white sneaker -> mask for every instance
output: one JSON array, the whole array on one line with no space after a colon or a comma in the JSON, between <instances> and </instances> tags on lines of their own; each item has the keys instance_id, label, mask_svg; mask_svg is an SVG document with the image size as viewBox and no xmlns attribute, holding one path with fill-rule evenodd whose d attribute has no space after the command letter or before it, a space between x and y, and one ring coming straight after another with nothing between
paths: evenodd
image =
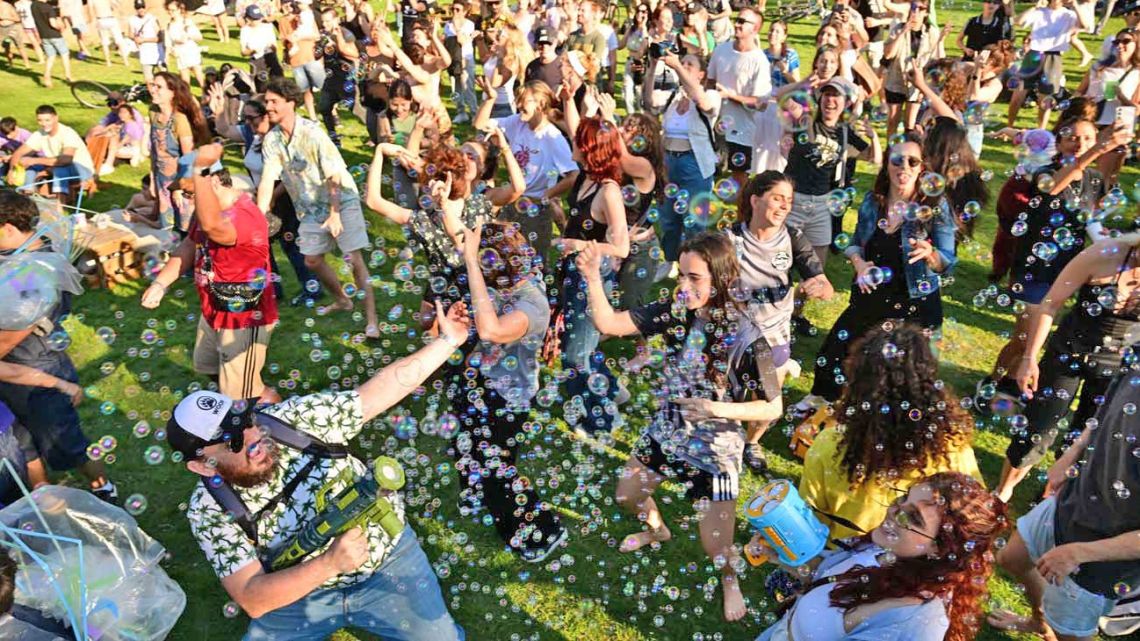
<instances>
[{"instance_id":1,"label":"white sneaker","mask_svg":"<svg viewBox=\"0 0 1140 641\"><path fill-rule=\"evenodd\" d=\"M456 116L452 121L453 124L461 124L469 122L470 118L465 114L461 113Z\"/></svg>"},{"instance_id":2,"label":"white sneaker","mask_svg":"<svg viewBox=\"0 0 1140 641\"><path fill-rule=\"evenodd\" d=\"M99 168L98 175L100 177L111 174L114 170L114 166L110 164L104 164Z\"/></svg>"}]
</instances>

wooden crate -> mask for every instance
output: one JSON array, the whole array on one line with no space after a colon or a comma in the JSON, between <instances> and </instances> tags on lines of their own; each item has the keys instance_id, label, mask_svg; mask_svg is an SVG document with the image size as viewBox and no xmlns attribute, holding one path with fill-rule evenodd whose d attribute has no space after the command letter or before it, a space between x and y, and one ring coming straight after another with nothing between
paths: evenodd
<instances>
[{"instance_id":1,"label":"wooden crate","mask_svg":"<svg viewBox=\"0 0 1140 641\"><path fill-rule=\"evenodd\" d=\"M87 276L88 286L105 288L114 283L122 283L132 281L142 276L144 267L144 254L134 249L138 238L133 232L116 226L98 227L90 224L76 229L76 244L84 249L78 263L79 270Z\"/></svg>"}]
</instances>

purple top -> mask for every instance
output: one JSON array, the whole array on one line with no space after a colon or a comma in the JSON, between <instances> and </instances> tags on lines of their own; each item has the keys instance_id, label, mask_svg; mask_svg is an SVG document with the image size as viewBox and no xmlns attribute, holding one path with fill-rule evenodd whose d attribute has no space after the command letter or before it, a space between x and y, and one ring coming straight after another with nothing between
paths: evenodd
<instances>
[{"instance_id":1,"label":"purple top","mask_svg":"<svg viewBox=\"0 0 1140 641\"><path fill-rule=\"evenodd\" d=\"M10 136L0 135L0 150L10 152L14 151L25 142L31 136L31 132L18 126Z\"/></svg>"},{"instance_id":2,"label":"purple top","mask_svg":"<svg viewBox=\"0 0 1140 641\"><path fill-rule=\"evenodd\" d=\"M133 120L124 123L123 131L123 135L133 141L139 141L144 137L145 127L145 122L141 113L132 107L131 112L133 116ZM110 112L103 117L100 122L100 126L107 126L121 123L122 122L118 115L118 109Z\"/></svg>"}]
</instances>

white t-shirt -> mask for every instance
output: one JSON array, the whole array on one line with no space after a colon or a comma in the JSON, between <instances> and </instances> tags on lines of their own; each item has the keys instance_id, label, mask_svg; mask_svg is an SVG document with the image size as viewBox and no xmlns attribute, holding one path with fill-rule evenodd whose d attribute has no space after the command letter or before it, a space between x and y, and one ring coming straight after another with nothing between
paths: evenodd
<instances>
[{"instance_id":1,"label":"white t-shirt","mask_svg":"<svg viewBox=\"0 0 1140 641\"><path fill-rule=\"evenodd\" d=\"M158 38L159 25L156 17L148 13L141 17L137 15L131 16L128 22L129 32L127 37L132 39L136 37L145 38ZM159 43L155 42L145 42L139 45L139 56L140 64L147 65L159 65Z\"/></svg>"},{"instance_id":2,"label":"white t-shirt","mask_svg":"<svg viewBox=\"0 0 1140 641\"><path fill-rule=\"evenodd\" d=\"M259 58L263 56L276 46L277 38L273 25L267 22L261 21L255 24L247 24L240 29L239 42L242 50L252 50L251 58Z\"/></svg>"},{"instance_id":3,"label":"white t-shirt","mask_svg":"<svg viewBox=\"0 0 1140 641\"><path fill-rule=\"evenodd\" d=\"M35 22L31 12L32 0L18 0L13 4L20 17L22 26L26 29L36 29Z\"/></svg>"},{"instance_id":4,"label":"white t-shirt","mask_svg":"<svg viewBox=\"0 0 1140 641\"><path fill-rule=\"evenodd\" d=\"M1055 10L1048 8L1037 8L1026 13L1021 22L1023 26L1031 29L1030 38L1030 49L1039 52L1066 52L1070 47L1071 34L1078 25L1078 18L1075 12L1069 9L1063 8Z\"/></svg>"},{"instance_id":5,"label":"white t-shirt","mask_svg":"<svg viewBox=\"0 0 1140 641\"><path fill-rule=\"evenodd\" d=\"M598 61L601 68L610 68L611 55L616 54L619 48L619 43L614 28L609 23L599 23L598 30L606 37L607 47L607 53L605 57Z\"/></svg>"},{"instance_id":6,"label":"white t-shirt","mask_svg":"<svg viewBox=\"0 0 1140 641\"><path fill-rule=\"evenodd\" d=\"M31 134L25 143L29 149L33 150L45 157L55 157L60 155L64 149L74 148L73 162L78 172L81 181L86 181L93 176L94 170L92 158L82 137L73 129L63 124L59 124L54 135L45 134L42 130L38 130Z\"/></svg>"},{"instance_id":7,"label":"white t-shirt","mask_svg":"<svg viewBox=\"0 0 1140 641\"><path fill-rule=\"evenodd\" d=\"M545 123L538 131L533 131L517 114L505 118L491 119L491 122L503 130L510 144L512 152L524 173L526 184L524 195L530 198L541 198L545 192L559 181L561 175L579 169L573 160L570 145L559 129L549 122Z\"/></svg>"},{"instance_id":8,"label":"white t-shirt","mask_svg":"<svg viewBox=\"0 0 1140 641\"><path fill-rule=\"evenodd\" d=\"M768 97L772 93L770 65L763 50L758 47L750 52L737 52L733 40L718 45L711 55L708 68L708 78L738 94L760 98ZM725 99L720 117L725 125L725 139L730 142L743 145L752 146L755 128L752 110L746 108L734 101Z\"/></svg>"},{"instance_id":9,"label":"white t-shirt","mask_svg":"<svg viewBox=\"0 0 1140 641\"><path fill-rule=\"evenodd\" d=\"M474 55L473 38L475 31L474 21L464 18L463 22L457 30L453 21L449 21L444 24L444 37L458 36L463 35L469 39L461 45L461 52L464 59L470 61L474 61Z\"/></svg>"}]
</instances>

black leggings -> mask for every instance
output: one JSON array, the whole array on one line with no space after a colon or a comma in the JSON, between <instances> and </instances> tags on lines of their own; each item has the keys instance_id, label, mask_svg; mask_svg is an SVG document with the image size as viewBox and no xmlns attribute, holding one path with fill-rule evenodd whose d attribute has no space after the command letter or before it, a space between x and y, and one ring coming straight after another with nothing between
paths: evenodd
<instances>
[{"instance_id":1,"label":"black leggings","mask_svg":"<svg viewBox=\"0 0 1140 641\"><path fill-rule=\"evenodd\" d=\"M1062 421L1069 414L1073 399L1080 388L1080 400L1076 414L1067 423L1071 431L1083 431L1085 421L1095 415L1099 406L1096 398L1105 394L1114 375L1120 371L1121 355L1117 353L1093 351L1101 344L1097 336L1076 337L1063 331L1064 322L1049 342L1045 353L1039 363L1040 377L1036 392L1025 408L1026 428L1013 430L1006 455L1012 467L1021 468L1035 465L1043 459L1053 445L1063 426Z\"/></svg>"},{"instance_id":2,"label":"black leggings","mask_svg":"<svg viewBox=\"0 0 1140 641\"><path fill-rule=\"evenodd\" d=\"M852 285L851 301L832 327L817 356L815 365L812 393L832 402L840 398L844 385L836 380L843 372L843 366L852 343L878 324L888 320L918 322L922 327L933 330L941 326L943 316L939 290L919 299L911 299L904 293L900 294L883 292L881 288L868 294L863 294L856 285Z\"/></svg>"},{"instance_id":3,"label":"black leggings","mask_svg":"<svg viewBox=\"0 0 1140 641\"><path fill-rule=\"evenodd\" d=\"M460 378L447 387L453 412L459 417L460 427L449 451L455 459L461 483L460 504L477 509L482 508L493 518L495 527L501 539L516 548L523 547L539 532L543 542L557 534L561 526L557 517L545 506L540 507L540 500L528 478L520 475L516 465L516 452L525 440L522 424L528 417L527 413L506 411L506 401L479 375L476 387L469 387L465 378ZM467 397L472 391L481 392L474 402Z\"/></svg>"}]
</instances>

